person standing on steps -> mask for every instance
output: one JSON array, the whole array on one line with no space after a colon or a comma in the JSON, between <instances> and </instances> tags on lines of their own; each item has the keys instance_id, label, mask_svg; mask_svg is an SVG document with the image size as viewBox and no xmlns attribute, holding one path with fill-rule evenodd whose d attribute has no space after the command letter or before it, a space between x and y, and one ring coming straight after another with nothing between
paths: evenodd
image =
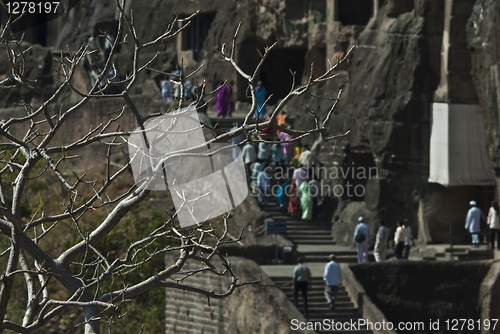
<instances>
[{"instance_id":1,"label":"person standing on steps","mask_svg":"<svg viewBox=\"0 0 500 334\"><path fill-rule=\"evenodd\" d=\"M490 230L490 238L491 248L494 249L495 243L495 236L496 234L497 244L497 250L500 250L500 227L499 208L498 204L496 201L492 201L489 211L487 219L487 224Z\"/></svg>"},{"instance_id":2,"label":"person standing on steps","mask_svg":"<svg viewBox=\"0 0 500 334\"><path fill-rule=\"evenodd\" d=\"M219 83L216 99L217 117L222 117L231 116L232 112L231 89L231 84L232 82L225 86L223 82Z\"/></svg>"},{"instance_id":3,"label":"person standing on steps","mask_svg":"<svg viewBox=\"0 0 500 334\"><path fill-rule=\"evenodd\" d=\"M279 138L282 143L285 157L284 159L287 166L291 166L292 162L291 162L294 156L295 152L296 142L292 141L294 137L293 135L285 133L286 132L280 132L279 134ZM291 129L291 125L287 123L286 127L287 129Z\"/></svg>"},{"instance_id":4,"label":"person standing on steps","mask_svg":"<svg viewBox=\"0 0 500 334\"><path fill-rule=\"evenodd\" d=\"M265 104L267 96L267 91L265 87L264 86L262 81L259 81L256 88L255 89L256 92L257 106L254 116L257 117L261 118L265 115L266 111L266 106Z\"/></svg>"},{"instance_id":5,"label":"person standing on steps","mask_svg":"<svg viewBox=\"0 0 500 334\"><path fill-rule=\"evenodd\" d=\"M268 161L271 155L271 145L263 142L260 142L258 146L257 161L261 163L264 167L267 167Z\"/></svg>"},{"instance_id":6,"label":"person standing on steps","mask_svg":"<svg viewBox=\"0 0 500 334\"><path fill-rule=\"evenodd\" d=\"M285 171L285 158L283 148L281 144L276 143L275 145L274 143L271 149L272 155L272 159L274 163L275 168L281 168L282 173L283 172Z\"/></svg>"},{"instance_id":7,"label":"person standing on steps","mask_svg":"<svg viewBox=\"0 0 500 334\"><path fill-rule=\"evenodd\" d=\"M411 247L411 246L415 246L414 238L413 237L411 228L407 219L404 219L403 221L405 232L405 241L403 249L402 257L408 260Z\"/></svg>"},{"instance_id":8,"label":"person standing on steps","mask_svg":"<svg viewBox=\"0 0 500 334\"><path fill-rule=\"evenodd\" d=\"M257 178L257 182L256 186L258 203L264 207L264 211L266 208L268 203L268 199L270 194L271 183L270 182L271 177L267 172L265 167L263 170L258 173Z\"/></svg>"},{"instance_id":9,"label":"person standing on steps","mask_svg":"<svg viewBox=\"0 0 500 334\"><path fill-rule=\"evenodd\" d=\"M294 304L298 309L298 293L300 289L302 292L302 297L304 309L304 313L307 317L308 315L307 298L308 288L311 289L312 287L312 278L311 273L309 268L303 264L304 260L301 256L297 260L297 266L294 268L292 276L292 289L294 296Z\"/></svg>"},{"instance_id":10,"label":"person standing on steps","mask_svg":"<svg viewBox=\"0 0 500 334\"><path fill-rule=\"evenodd\" d=\"M387 248L388 230L386 226L385 228L385 224L384 220L379 222L379 227L376 235L376 239L374 249L374 254L376 262L380 262L385 261Z\"/></svg>"},{"instance_id":11,"label":"person standing on steps","mask_svg":"<svg viewBox=\"0 0 500 334\"><path fill-rule=\"evenodd\" d=\"M353 242L357 247L357 251L358 263L368 262L368 246L370 235L370 230L368 225L364 221L364 219L361 215L358 219L358 223L355 229L353 240Z\"/></svg>"},{"instance_id":12,"label":"person standing on steps","mask_svg":"<svg viewBox=\"0 0 500 334\"><path fill-rule=\"evenodd\" d=\"M403 222L402 220L397 222L397 228L394 237L394 254L397 259L401 259L402 257L402 253L403 251L406 238L406 231L405 231Z\"/></svg>"},{"instance_id":13,"label":"person standing on steps","mask_svg":"<svg viewBox=\"0 0 500 334\"><path fill-rule=\"evenodd\" d=\"M257 158L257 154L254 146L251 142L247 142L243 147L241 155L245 166L245 170L247 175L247 178L250 182L251 176L251 165L255 162Z\"/></svg>"},{"instance_id":14,"label":"person standing on steps","mask_svg":"<svg viewBox=\"0 0 500 334\"><path fill-rule=\"evenodd\" d=\"M298 194L300 201L301 209L302 213L301 218L302 220L309 221L312 219L312 215L313 203L308 182L306 181L302 182L298 188Z\"/></svg>"},{"instance_id":15,"label":"person standing on steps","mask_svg":"<svg viewBox=\"0 0 500 334\"><path fill-rule=\"evenodd\" d=\"M335 261L336 256L332 253L329 257L330 261L325 266L323 278L326 284L324 293L327 303L332 310L336 309L335 308L335 300L338 294L339 288L342 284L342 278L340 265Z\"/></svg>"},{"instance_id":16,"label":"person standing on steps","mask_svg":"<svg viewBox=\"0 0 500 334\"><path fill-rule=\"evenodd\" d=\"M481 231L481 219L485 220L484 215L480 208L477 207L477 203L474 201L470 201L470 205L471 207L468 212L466 219L466 223L465 228L468 229L472 236L472 243L474 247L479 247L479 234Z\"/></svg>"}]
</instances>

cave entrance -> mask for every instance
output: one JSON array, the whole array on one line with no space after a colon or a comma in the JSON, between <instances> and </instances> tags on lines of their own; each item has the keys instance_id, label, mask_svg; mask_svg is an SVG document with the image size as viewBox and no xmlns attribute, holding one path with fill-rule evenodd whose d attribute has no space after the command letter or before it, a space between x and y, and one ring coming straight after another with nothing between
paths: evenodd
<instances>
[{"instance_id":1,"label":"cave entrance","mask_svg":"<svg viewBox=\"0 0 500 334\"><path fill-rule=\"evenodd\" d=\"M240 67L244 72L248 74L252 74L259 62L260 58L259 54L257 50L259 49L257 39L254 37L249 37L243 41L237 50L237 62ZM248 81L240 75L237 75L236 80L236 95L237 101L244 101L249 102L248 97L251 93L247 92L248 85Z\"/></svg>"},{"instance_id":2,"label":"cave entrance","mask_svg":"<svg viewBox=\"0 0 500 334\"><path fill-rule=\"evenodd\" d=\"M20 40L23 34L24 34L23 40L32 44L39 44L43 46L47 46L47 14L43 13L40 13L36 15L31 14L21 17L21 19L12 25L12 29L14 37L14 39ZM0 18L0 24L3 25L7 23L8 17L3 11L1 11ZM6 37L9 38L10 36Z\"/></svg>"},{"instance_id":3,"label":"cave entrance","mask_svg":"<svg viewBox=\"0 0 500 334\"><path fill-rule=\"evenodd\" d=\"M373 8L373 0L338 0L338 19L344 26L349 25L358 25L365 26L368 22L372 16Z\"/></svg>"},{"instance_id":4,"label":"cave entrance","mask_svg":"<svg viewBox=\"0 0 500 334\"><path fill-rule=\"evenodd\" d=\"M202 48L203 48L203 44L208 35L212 22L215 17L215 13L204 13L196 16L191 20L189 25L186 27L182 33L182 51L192 50L193 54L193 59L198 61L199 54Z\"/></svg>"},{"instance_id":5,"label":"cave entrance","mask_svg":"<svg viewBox=\"0 0 500 334\"><path fill-rule=\"evenodd\" d=\"M475 186L474 189L474 198L477 202L477 206L482 210L486 217L487 215L492 201L495 200L495 186Z\"/></svg>"},{"instance_id":6,"label":"cave entrance","mask_svg":"<svg viewBox=\"0 0 500 334\"><path fill-rule=\"evenodd\" d=\"M297 86L301 84L301 80L304 69L305 57L308 49L279 49L277 50L272 50L261 68L260 79L266 88L269 95L273 94L272 98L270 99L269 104L276 104L278 100L284 98L290 91L293 80L290 70L295 73L295 85Z\"/></svg>"}]
</instances>

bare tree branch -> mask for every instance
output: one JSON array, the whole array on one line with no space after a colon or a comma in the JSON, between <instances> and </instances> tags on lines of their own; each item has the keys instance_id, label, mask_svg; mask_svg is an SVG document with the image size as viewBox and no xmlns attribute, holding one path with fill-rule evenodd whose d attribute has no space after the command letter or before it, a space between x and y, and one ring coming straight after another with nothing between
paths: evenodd
<instances>
[{"instance_id":1,"label":"bare tree branch","mask_svg":"<svg viewBox=\"0 0 500 334\"><path fill-rule=\"evenodd\" d=\"M63 51L53 61L58 84L50 91L30 75L27 66L29 47L25 47L21 39L7 41L14 20L10 17L0 35L0 45L4 44L10 72L8 77L0 81L0 89L24 89L40 97L40 102L18 101L23 116L16 115L0 122L0 232L10 244L0 250L7 264L0 282L0 328L26 334L41 329L51 319L71 308L83 308L86 316L82 324L86 333L99 333L105 310L116 312L108 321L115 321L122 304L152 289L160 287L178 289L204 295L207 299L228 297L237 288L261 281L239 282L228 259L219 252L222 245L240 242L243 232L236 238L229 235L227 223L228 215L222 215L222 225L216 228L209 223L210 214L196 227L179 228L176 220L182 209L194 217L198 202L209 195L208 191L191 200L176 183L167 183L166 169L189 157L210 157L238 146L233 144L220 148L216 145L244 135L244 143L249 141L275 143L280 141L254 137L269 127L293 135L293 141L313 135L336 141L350 132L327 136L328 124L341 96L323 98L332 101L325 119L321 122L316 112L305 106L316 124L313 128L302 130L277 125L277 116L291 100L305 94L317 98L309 89L337 76L336 68L352 53L353 47L321 75L313 77L313 64L306 83L301 85L296 82L296 74L292 72L292 84L288 93L277 105L267 121L255 116L257 109L256 80L266 60L278 43L265 48L255 67L247 74L236 61L236 43L241 27L240 23L226 44L217 53L244 81L252 103L243 124L228 132L202 124L189 130L173 131L173 125L168 125L168 129L149 121L159 117L176 121L185 106L192 110L206 106L226 83L206 94L207 81L194 79L201 73L202 64L188 74L181 69L173 84L180 86L181 95L167 112L149 112L133 97L134 86L145 71L151 71L163 75L174 75L154 67L161 55L157 46L173 39L187 29L199 11L184 18L175 17L161 34L147 41L141 41L132 13L126 13L124 0L116 0L118 19L116 35L108 54L84 44L76 48ZM160 178L184 203L159 224L143 231L115 255L102 246L145 200ZM127 116L132 117L146 146L137 149L150 164L143 182L131 185L129 172L133 161L139 154L129 156L125 154L133 131L120 125ZM214 136L205 142L166 153L156 160L149 149L170 135L197 131L202 129L210 129ZM115 100L116 105L105 121L94 124L79 124L80 129L75 129L74 120L82 115L88 102L97 99ZM22 323L18 324L5 318L13 290L15 277L23 278L27 293ZM229 277L230 282L222 293L189 285L190 278L207 274ZM168 253L179 255L174 263L158 269L146 279L137 281L129 280L130 274ZM95 83L84 89L74 80L84 60L99 55L101 59L90 65L99 70ZM102 169L97 176L88 170L82 171L75 167L84 160L82 152L97 146L96 156ZM46 249L46 245L61 226L71 229L71 242L61 250ZM60 202L56 205L44 203L44 196L33 191L37 182L49 184L50 191L56 192ZM131 66L124 74L116 60L120 46L131 48ZM187 80L196 81L197 100L184 102L184 84ZM67 291L68 298L60 301L48 287L55 280ZM62 102L68 92L79 98L75 103ZM153 130L158 134L153 139L146 135ZM103 31L101 38L113 41ZM211 151L198 153L209 146ZM145 59L146 51L153 56ZM267 98L265 105L271 100L272 95Z\"/></svg>"}]
</instances>

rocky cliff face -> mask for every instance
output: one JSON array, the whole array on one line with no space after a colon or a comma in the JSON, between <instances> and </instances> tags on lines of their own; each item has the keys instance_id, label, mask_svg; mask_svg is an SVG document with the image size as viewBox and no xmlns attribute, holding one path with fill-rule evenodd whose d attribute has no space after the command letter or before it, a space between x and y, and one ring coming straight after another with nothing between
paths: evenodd
<instances>
[{"instance_id":1,"label":"rocky cliff face","mask_svg":"<svg viewBox=\"0 0 500 334\"><path fill-rule=\"evenodd\" d=\"M489 156L496 179L497 189L497 194L500 194L500 149L500 75L499 71L500 55L500 2L492 0L478 0L474 6L472 14L469 20L467 28L469 49L472 55L473 77L481 106L484 113L486 128L486 138Z\"/></svg>"},{"instance_id":2,"label":"rocky cliff face","mask_svg":"<svg viewBox=\"0 0 500 334\"><path fill-rule=\"evenodd\" d=\"M241 27L236 46L236 60L245 71L252 72L264 47L278 43L261 70L260 79L267 82L268 91L274 93L273 104L289 90L291 79L288 69L297 70L297 82L309 76L310 63L314 62L315 75L325 69L327 56L333 62L354 43L357 47L345 66L340 68L340 76L322 86L314 87L313 96L303 96L292 101L286 110L294 117L298 128L314 127L314 119L303 106L313 109L321 119L325 116L332 102L315 96L335 97L339 88L343 89L342 98L328 126L330 136L351 129L351 134L337 143L322 144L319 153L327 171L324 181L330 185L328 210L332 217L335 237L340 243L350 243L357 216L364 215L375 230L378 220L384 219L391 228L398 219L408 218L416 231L419 201L433 191L428 184L430 109L441 80L441 53L443 40L445 0L382 0L376 14L364 25L355 25L334 17L330 1L261 0L215 1L153 0L146 7L142 1L130 0L126 8L133 11L138 37L144 42L149 41L166 29L174 16L173 7L182 18L200 9L200 17L210 18L211 23L195 60L181 45L186 41L173 39L141 55L140 64L144 64L159 50L162 54L152 67L164 71L171 71L184 63L187 72L201 64L206 64L193 80L207 80L209 90L225 79L235 80L238 100L244 102L246 86L231 66L222 60L213 49L231 45L231 37L240 21ZM469 43L473 56L473 72L480 100L486 117L489 153L499 181L500 175L500 144L498 88L498 54L496 40L498 33L498 4L492 0L478 0L469 23ZM53 49L58 49L67 44L73 51L92 36L106 32L112 34L116 32L118 15L114 4L92 1L83 3L73 9L62 24ZM31 77L43 79L49 89L57 83L57 77L49 73L55 63L49 49L37 47L29 58ZM151 71L143 71L131 93L159 97L158 82L162 75ZM125 77L131 65L131 46L123 43L118 51L116 62L119 76ZM21 97L27 102L37 98L23 91L1 91L0 107L9 107ZM82 66L75 77L77 84L82 87L88 85L87 75ZM471 1L453 1L456 6L465 17L471 6ZM77 95L61 95L60 102L72 101ZM346 192L355 190L358 185L358 196L348 196ZM0 61L1 73L6 73L5 62ZM303 141L310 144L317 138L308 138Z\"/></svg>"},{"instance_id":3,"label":"rocky cliff face","mask_svg":"<svg viewBox=\"0 0 500 334\"><path fill-rule=\"evenodd\" d=\"M443 27L443 3L438 1L422 1L406 2L406 6L396 6L399 2L387 1L376 17L371 20L356 41L358 46L350 59L344 78L344 94L329 125L329 130L332 134L351 129L351 134L339 143L336 152L332 153L333 144L323 144L321 156L329 163L326 167L342 169L356 168L356 176L329 181L346 186L346 181L364 186L367 194L363 198L335 196L339 204L333 219L333 232L340 243L350 243L358 215L363 215L375 231L379 219L386 220L391 228L397 220L406 217L416 225L419 198L426 191L428 171L429 127L430 105L434 91L439 83L439 73L441 42ZM360 167L366 170L375 166L377 174L370 177L358 173ZM325 93L336 88L338 81L325 88ZM318 105L318 109L324 111L324 106ZM309 117L301 113L300 118Z\"/></svg>"}]
</instances>

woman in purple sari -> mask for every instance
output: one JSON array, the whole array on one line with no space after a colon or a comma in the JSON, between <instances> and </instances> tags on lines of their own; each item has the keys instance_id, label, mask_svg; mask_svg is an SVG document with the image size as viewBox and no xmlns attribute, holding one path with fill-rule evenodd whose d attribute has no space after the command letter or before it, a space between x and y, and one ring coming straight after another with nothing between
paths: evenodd
<instances>
[{"instance_id":1,"label":"woman in purple sari","mask_svg":"<svg viewBox=\"0 0 500 334\"><path fill-rule=\"evenodd\" d=\"M232 80L229 84L219 89L216 100L217 110L217 117L222 117L231 116L233 109L233 105L231 99L232 92L231 91L231 87L233 83L233 81Z\"/></svg>"},{"instance_id":2,"label":"woman in purple sari","mask_svg":"<svg viewBox=\"0 0 500 334\"><path fill-rule=\"evenodd\" d=\"M295 137L292 135L288 134L284 132L280 132L279 134L279 138L282 143L285 157L285 161L288 165L294 156L296 144L296 141L289 142L285 142L291 140Z\"/></svg>"}]
</instances>

